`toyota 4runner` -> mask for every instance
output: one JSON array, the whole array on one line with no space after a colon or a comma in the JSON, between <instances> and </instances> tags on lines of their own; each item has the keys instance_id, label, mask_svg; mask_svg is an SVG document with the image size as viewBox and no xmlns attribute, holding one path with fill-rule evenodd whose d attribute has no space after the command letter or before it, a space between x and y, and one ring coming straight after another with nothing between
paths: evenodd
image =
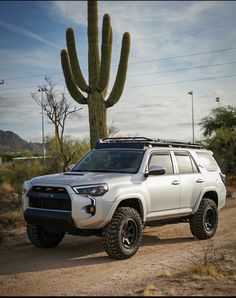
<instances>
[{"instance_id":1,"label":"toyota 4runner","mask_svg":"<svg viewBox=\"0 0 236 298\"><path fill-rule=\"evenodd\" d=\"M142 230L144 226L154 226L172 223L185 222L189 223L192 235L198 239L209 239L216 233L218 222L218 210L224 206L226 197L225 178L213 157L213 153L196 144L135 137L133 138L107 138L99 141L94 149L89 152L67 172L37 177L24 182L23 201L24 218L27 224L27 231L29 239L36 247L45 248L54 247L60 243L66 233L83 236L101 236L105 250L110 257L118 259L125 259L134 255L140 246L142 238Z\"/></svg>"}]
</instances>

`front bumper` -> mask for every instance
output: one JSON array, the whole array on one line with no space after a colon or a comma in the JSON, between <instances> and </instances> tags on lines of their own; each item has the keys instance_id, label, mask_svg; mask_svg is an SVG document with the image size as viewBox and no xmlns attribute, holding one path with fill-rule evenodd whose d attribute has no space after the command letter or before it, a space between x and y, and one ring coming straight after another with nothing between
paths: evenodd
<instances>
[{"instance_id":1,"label":"front bumper","mask_svg":"<svg viewBox=\"0 0 236 298\"><path fill-rule=\"evenodd\" d=\"M23 195L23 207L24 215L26 222L41 225L64 227L80 229L99 229L105 226L109 221L116 207L117 203L113 201L109 200L108 193L103 196L90 198L84 195L79 195L74 192L70 186L61 186L66 189L69 196L71 200L71 211L42 209L38 208L33 208L29 206L29 198L26 194L30 191ZM88 212L88 205L94 205L96 212L92 214ZM49 184L48 187L58 187L58 185L53 185ZM53 200L50 197L49 200Z\"/></svg>"}]
</instances>

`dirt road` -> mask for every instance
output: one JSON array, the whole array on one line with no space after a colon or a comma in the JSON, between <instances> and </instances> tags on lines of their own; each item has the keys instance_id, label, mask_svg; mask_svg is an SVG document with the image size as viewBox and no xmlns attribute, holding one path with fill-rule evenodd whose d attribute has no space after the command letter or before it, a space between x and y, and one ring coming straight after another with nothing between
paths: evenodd
<instances>
[{"instance_id":1,"label":"dirt road","mask_svg":"<svg viewBox=\"0 0 236 298\"><path fill-rule=\"evenodd\" d=\"M101 240L96 237L84 238L86 237L67 236L57 248L45 250L37 249L31 245L25 233L20 236L7 239L0 245L0 295L15 295L19 296L26 295L108 295L140 295L144 287L164 268L184 268L187 263L187 259L192 253L201 250L200 242L193 239L188 224L177 224L161 227L145 228L144 232L143 243L136 255L130 259L121 261L115 261L110 259L103 250ZM220 213L219 226L217 232L213 238L214 244L219 245L234 245L236 241L236 199L229 200Z\"/></svg>"}]
</instances>

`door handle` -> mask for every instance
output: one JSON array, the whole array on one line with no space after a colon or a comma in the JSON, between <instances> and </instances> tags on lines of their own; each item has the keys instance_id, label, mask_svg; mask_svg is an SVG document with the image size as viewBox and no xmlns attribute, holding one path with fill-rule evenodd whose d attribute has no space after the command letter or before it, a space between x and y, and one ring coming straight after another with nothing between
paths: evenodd
<instances>
[{"instance_id":1,"label":"door handle","mask_svg":"<svg viewBox=\"0 0 236 298\"><path fill-rule=\"evenodd\" d=\"M172 185L179 185L180 183L180 181L178 180L173 180L172 183Z\"/></svg>"},{"instance_id":2,"label":"door handle","mask_svg":"<svg viewBox=\"0 0 236 298\"><path fill-rule=\"evenodd\" d=\"M203 183L205 181L201 178L200 178L196 180L196 183Z\"/></svg>"}]
</instances>

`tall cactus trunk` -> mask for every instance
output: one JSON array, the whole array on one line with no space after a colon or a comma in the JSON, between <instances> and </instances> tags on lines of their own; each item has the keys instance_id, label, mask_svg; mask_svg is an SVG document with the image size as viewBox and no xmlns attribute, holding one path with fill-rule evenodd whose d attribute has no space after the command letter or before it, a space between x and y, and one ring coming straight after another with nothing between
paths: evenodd
<instances>
[{"instance_id":1,"label":"tall cactus trunk","mask_svg":"<svg viewBox=\"0 0 236 298\"><path fill-rule=\"evenodd\" d=\"M89 112L90 136L90 140L91 148L94 148L98 139L107 137L106 118L107 109L111 107L117 103L121 96L123 91L126 77L130 47L130 36L128 32L123 34L120 60L114 85L109 96L105 99L108 87L112 47L112 30L110 22L110 16L106 13L103 18L101 57L101 62L98 44L98 16L97 1L93 0L88 0L88 28L87 32L88 36L88 61L89 79L88 85L83 76L77 57L74 34L72 28L68 28L66 32L67 50L63 49L61 52L61 62L66 84L71 97L80 104L87 104ZM81 91L88 94L86 98Z\"/></svg>"},{"instance_id":2,"label":"tall cactus trunk","mask_svg":"<svg viewBox=\"0 0 236 298\"><path fill-rule=\"evenodd\" d=\"M94 148L98 139L101 139L107 137L106 118L106 111L105 103L103 99L102 94L97 91L88 96L88 107L89 113L90 133L90 142L91 148Z\"/></svg>"}]
</instances>

